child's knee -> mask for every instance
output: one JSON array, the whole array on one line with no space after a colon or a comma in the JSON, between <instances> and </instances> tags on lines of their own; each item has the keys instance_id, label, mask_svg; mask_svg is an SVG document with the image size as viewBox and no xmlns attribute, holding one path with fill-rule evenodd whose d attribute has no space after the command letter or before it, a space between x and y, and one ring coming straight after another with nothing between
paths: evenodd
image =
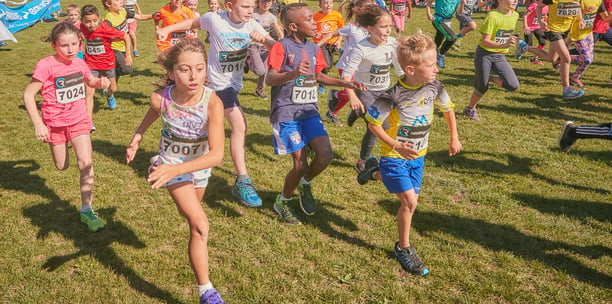
<instances>
[{"instance_id":1,"label":"child's knee","mask_svg":"<svg viewBox=\"0 0 612 304\"><path fill-rule=\"evenodd\" d=\"M209 225L208 221L206 217L197 220L191 221L189 223L191 227L190 231L194 236L199 238L202 239L207 239L208 237L209 229Z\"/></svg>"}]
</instances>

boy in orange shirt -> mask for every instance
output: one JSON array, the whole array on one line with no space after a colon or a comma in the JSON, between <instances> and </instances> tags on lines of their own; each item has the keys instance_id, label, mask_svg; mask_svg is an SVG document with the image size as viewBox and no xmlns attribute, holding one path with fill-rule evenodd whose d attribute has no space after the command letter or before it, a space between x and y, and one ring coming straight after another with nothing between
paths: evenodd
<instances>
[{"instance_id":1,"label":"boy in orange shirt","mask_svg":"<svg viewBox=\"0 0 612 304\"><path fill-rule=\"evenodd\" d=\"M313 37L313 42L318 43L321 38L327 34L334 32L344 26L344 20L339 11L333 9L333 0L319 0L319 6L321 10L315 13L313 17L316 23L317 28L315 37ZM330 39L323 45L321 47L327 66L326 68L322 70L322 73L328 74L329 70L333 65L333 58L336 51L340 47L342 40L342 36L337 36ZM318 90L318 94L325 94L325 85L320 84Z\"/></svg>"},{"instance_id":2,"label":"boy in orange shirt","mask_svg":"<svg viewBox=\"0 0 612 304\"><path fill-rule=\"evenodd\" d=\"M165 6L160 9L153 15L157 29L183 21L195 18L193 11L183 4L183 0L171 0L168 5ZM165 40L156 39L156 45L161 52L165 51L180 41L180 38L186 37L189 31L183 31L179 32L173 32L167 36ZM161 20L161 27L159 26Z\"/></svg>"}]
</instances>

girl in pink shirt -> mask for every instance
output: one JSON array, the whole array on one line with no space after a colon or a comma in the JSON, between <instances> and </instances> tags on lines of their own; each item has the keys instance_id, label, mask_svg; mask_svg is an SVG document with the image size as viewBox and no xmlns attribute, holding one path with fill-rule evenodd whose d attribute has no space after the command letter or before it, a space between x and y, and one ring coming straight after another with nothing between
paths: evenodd
<instances>
[{"instance_id":1,"label":"girl in pink shirt","mask_svg":"<svg viewBox=\"0 0 612 304\"><path fill-rule=\"evenodd\" d=\"M72 23L62 22L55 25L48 39L57 53L39 60L34 70L31 81L26 88L23 95L24 105L34 126L37 139L49 143L56 168L60 170L66 170L69 164L68 153L68 142L72 145L76 156L80 174L80 185L82 205L80 215L82 222L87 225L89 230L95 232L101 230L105 224L92 209L93 178L92 151L90 133L92 122L91 118L88 114L86 105L85 84L93 88L108 87L110 82L106 77L98 78L93 76L85 62L77 57L81 45L80 32ZM42 96L41 116L38 111L35 96L40 92Z\"/></svg>"}]
</instances>

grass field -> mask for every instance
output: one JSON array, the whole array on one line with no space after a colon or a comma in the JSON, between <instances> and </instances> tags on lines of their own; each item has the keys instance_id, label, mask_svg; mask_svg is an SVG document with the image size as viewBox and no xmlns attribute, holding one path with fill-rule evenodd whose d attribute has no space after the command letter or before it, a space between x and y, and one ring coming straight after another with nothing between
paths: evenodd
<instances>
[{"instance_id":1,"label":"grass field","mask_svg":"<svg viewBox=\"0 0 612 304\"><path fill-rule=\"evenodd\" d=\"M515 93L492 87L479 105L482 121L474 122L458 116L458 128L464 151L453 157L447 156L448 132L440 114L433 126L420 203L413 221L412 242L432 272L426 277L416 277L403 272L393 256L392 247L397 238L395 219L398 202L379 182L358 186L353 166L358 157L364 124L340 128L326 124L335 153L334 163L313 182L313 193L322 203L317 216L302 217L304 225L295 227L282 224L271 206L291 165L290 157L273 155L268 101L253 97L256 78L247 73L240 96L249 126L247 138L247 165L265 205L260 209L245 208L232 197L233 167L227 152L223 165L215 169L203 204L212 224L209 243L211 279L228 303L612 303L612 147L607 140L579 140L569 154L561 153L556 143L563 121L572 120L578 124L594 124L612 121L611 84L612 48L600 43L596 45L596 60L582 78L588 94L577 101L563 102L557 74L548 63L541 67L509 57L522 85ZM148 107L148 98L163 69L155 63L154 29L150 22L139 22L140 57L135 59L135 75L119 79L118 108L111 112L98 94L94 120L98 129L93 135L95 178L94 207L107 222L106 230L92 234L79 221L78 173L73 156L70 170L55 171L48 146L37 141L20 99L37 60L52 53L51 47L39 39L48 34L54 23L41 23L16 34L19 43L0 48L2 71L0 97L5 110L0 113L0 301L4 303L196 303L195 282L186 253L188 227L165 190L151 190L145 179L149 159L157 150L159 121L148 131L134 163L125 165L125 148ZM479 34L471 33L462 41L461 50L448 52L447 67L438 73L460 113L472 92L474 50ZM407 35L418 31L434 34L423 9L415 9L414 19L407 22ZM139 1L144 12L152 12L166 3L161 1ZM479 24L486 15L477 12L474 16Z\"/></svg>"}]
</instances>

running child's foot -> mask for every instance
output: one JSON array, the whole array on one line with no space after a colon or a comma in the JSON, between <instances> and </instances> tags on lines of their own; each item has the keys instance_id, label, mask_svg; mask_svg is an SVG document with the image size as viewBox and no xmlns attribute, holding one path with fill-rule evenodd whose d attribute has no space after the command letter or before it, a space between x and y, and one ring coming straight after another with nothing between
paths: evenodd
<instances>
[{"instance_id":1,"label":"running child's foot","mask_svg":"<svg viewBox=\"0 0 612 304\"><path fill-rule=\"evenodd\" d=\"M571 136L571 131L576 128L575 127L572 121L566 121L563 127L559 138L558 141L560 149L564 152L567 153L571 150L572 145L576 142L577 139Z\"/></svg>"},{"instance_id":2,"label":"running child's foot","mask_svg":"<svg viewBox=\"0 0 612 304\"><path fill-rule=\"evenodd\" d=\"M267 96L263 90L264 89L256 89L254 93L254 95L259 97L266 100Z\"/></svg>"},{"instance_id":3,"label":"running child's foot","mask_svg":"<svg viewBox=\"0 0 612 304\"><path fill-rule=\"evenodd\" d=\"M476 108L472 109L468 107L466 107L463 112L464 115L472 120L478 121L480 120L477 109Z\"/></svg>"},{"instance_id":4,"label":"running child's foot","mask_svg":"<svg viewBox=\"0 0 612 304\"><path fill-rule=\"evenodd\" d=\"M338 91L334 89L331 89L329 92L327 103L328 109L329 112L333 113L339 101L336 95Z\"/></svg>"},{"instance_id":5,"label":"running child's foot","mask_svg":"<svg viewBox=\"0 0 612 304\"><path fill-rule=\"evenodd\" d=\"M96 128L94 123L93 122L90 130L90 134L96 131Z\"/></svg>"},{"instance_id":6,"label":"running child's foot","mask_svg":"<svg viewBox=\"0 0 612 304\"><path fill-rule=\"evenodd\" d=\"M529 46L524 40L519 39L518 42L516 49L515 57L520 60L525 53L527 53Z\"/></svg>"},{"instance_id":7,"label":"running child's foot","mask_svg":"<svg viewBox=\"0 0 612 304\"><path fill-rule=\"evenodd\" d=\"M347 125L350 127L352 127L355 122L359 117L359 116L355 111L351 110L350 110L347 116Z\"/></svg>"},{"instance_id":8,"label":"running child's foot","mask_svg":"<svg viewBox=\"0 0 612 304\"><path fill-rule=\"evenodd\" d=\"M280 215L282 221L294 225L301 224L300 220L298 219L294 210L291 204L292 200L285 201L281 200L281 194L278 194L275 202L273 206L274 211Z\"/></svg>"},{"instance_id":9,"label":"running child's foot","mask_svg":"<svg viewBox=\"0 0 612 304\"><path fill-rule=\"evenodd\" d=\"M326 114L326 119L327 121L332 123L339 127L342 127L343 125L336 114L331 113L333 112L328 111Z\"/></svg>"},{"instance_id":10,"label":"running child's foot","mask_svg":"<svg viewBox=\"0 0 612 304\"><path fill-rule=\"evenodd\" d=\"M323 95L325 93L326 87L325 85L319 85L318 89L318 93L319 95Z\"/></svg>"},{"instance_id":11,"label":"running child's foot","mask_svg":"<svg viewBox=\"0 0 612 304\"><path fill-rule=\"evenodd\" d=\"M299 200L300 206L303 212L307 215L314 215L317 210L317 205L316 201L313 196L311 190L311 184L299 184L298 187L299 196Z\"/></svg>"},{"instance_id":12,"label":"running child's foot","mask_svg":"<svg viewBox=\"0 0 612 304\"><path fill-rule=\"evenodd\" d=\"M439 54L437 56L437 65L441 68L445 68L445 55Z\"/></svg>"},{"instance_id":13,"label":"running child's foot","mask_svg":"<svg viewBox=\"0 0 612 304\"><path fill-rule=\"evenodd\" d=\"M355 168L355 169L358 173L362 172L365 168L365 162L363 160L359 159L356 164L354 168Z\"/></svg>"},{"instance_id":14,"label":"running child's foot","mask_svg":"<svg viewBox=\"0 0 612 304\"><path fill-rule=\"evenodd\" d=\"M213 288L208 290L201 296L199 304L225 304L225 303L221 297L216 289Z\"/></svg>"},{"instance_id":15,"label":"running child's foot","mask_svg":"<svg viewBox=\"0 0 612 304\"><path fill-rule=\"evenodd\" d=\"M135 57L139 57L140 55L139 51L137 50L133 50L133 56Z\"/></svg>"},{"instance_id":16,"label":"running child's foot","mask_svg":"<svg viewBox=\"0 0 612 304\"><path fill-rule=\"evenodd\" d=\"M554 62L552 62L552 65L553 69L558 70L560 69L560 59L558 59Z\"/></svg>"},{"instance_id":17,"label":"running child's foot","mask_svg":"<svg viewBox=\"0 0 612 304\"><path fill-rule=\"evenodd\" d=\"M373 176L374 172L378 171L380 170L379 165L378 159L377 158L373 156L368 159L365 163L364 170L358 173L357 180L360 185L364 185L365 184L370 180L375 180Z\"/></svg>"},{"instance_id":18,"label":"running child's foot","mask_svg":"<svg viewBox=\"0 0 612 304\"><path fill-rule=\"evenodd\" d=\"M582 97L585 93L585 91L583 90L574 90L570 88L572 87L567 87L570 89L564 89L563 94L563 99L567 100L571 100L576 99Z\"/></svg>"},{"instance_id":19,"label":"running child's foot","mask_svg":"<svg viewBox=\"0 0 612 304\"><path fill-rule=\"evenodd\" d=\"M252 179L247 179L235 183L232 188L232 194L239 199L241 203L249 207L259 207L262 205L262 201L256 192L255 187L252 182Z\"/></svg>"},{"instance_id":20,"label":"running child's foot","mask_svg":"<svg viewBox=\"0 0 612 304\"><path fill-rule=\"evenodd\" d=\"M108 97L107 98L107 103L109 107L110 110L112 110L116 109L116 100L114 96L115 95Z\"/></svg>"},{"instance_id":21,"label":"running child's foot","mask_svg":"<svg viewBox=\"0 0 612 304\"><path fill-rule=\"evenodd\" d=\"M570 78L570 84L575 86L581 89L584 89L585 86L584 85L581 81L580 79L574 78Z\"/></svg>"},{"instance_id":22,"label":"running child's foot","mask_svg":"<svg viewBox=\"0 0 612 304\"><path fill-rule=\"evenodd\" d=\"M532 57L530 60L530 61L532 64L543 65L543 63L540 59L539 57Z\"/></svg>"},{"instance_id":23,"label":"running child's foot","mask_svg":"<svg viewBox=\"0 0 612 304\"><path fill-rule=\"evenodd\" d=\"M103 229L105 225L105 221L98 217L98 215L90 208L89 207L86 211L82 212L80 212L80 218L81 222L87 225L89 230L93 232L97 232Z\"/></svg>"},{"instance_id":24,"label":"running child's foot","mask_svg":"<svg viewBox=\"0 0 612 304\"><path fill-rule=\"evenodd\" d=\"M404 248L400 248L398 241L394 247L394 251L396 258L404 270L414 274L424 276L428 274L429 270L427 266L423 263L417 255L415 249L411 246Z\"/></svg>"}]
</instances>

